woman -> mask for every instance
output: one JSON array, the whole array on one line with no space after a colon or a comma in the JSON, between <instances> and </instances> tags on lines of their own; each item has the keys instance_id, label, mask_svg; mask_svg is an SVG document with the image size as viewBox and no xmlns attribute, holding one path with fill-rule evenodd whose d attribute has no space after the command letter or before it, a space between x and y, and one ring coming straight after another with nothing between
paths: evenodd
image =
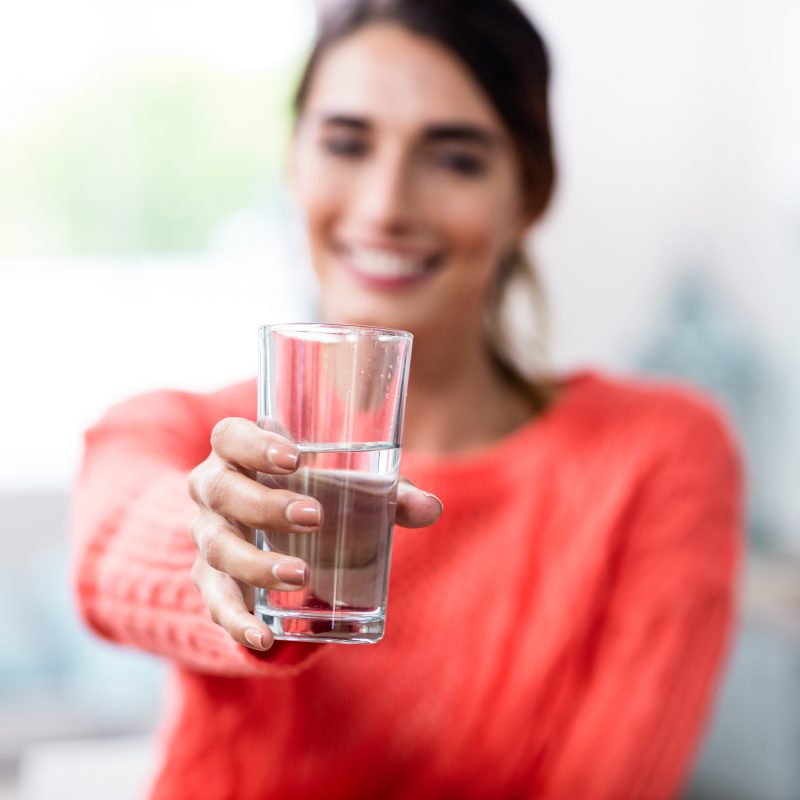
<instances>
[{"instance_id":1,"label":"woman","mask_svg":"<svg viewBox=\"0 0 800 800\"><path fill-rule=\"evenodd\" d=\"M247 606L254 586L295 589L308 580L304 562L255 550L244 533L254 526L280 531L313 531L321 513L317 500L269 490L250 478L254 470L284 474L298 466L295 445L254 425L255 387L252 382L206 396L161 391L113 408L87 436L87 456L76 495L77 585L82 612L93 629L113 640L163 654L175 662L176 692L153 798L179 798L661 798L677 792L701 732L730 628L740 497L738 461L724 427L706 403L685 391L584 374L552 380L526 377L503 338L498 313L507 283L530 269L522 254L522 238L547 205L554 179L547 101L548 61L541 39L512 1L356 0L326 19L300 87L290 177L304 214L325 320L405 328L416 335L407 414L398 524L410 528L430 525L447 509L434 529L395 536L387 632L376 648L278 643Z\"/></svg>"}]
</instances>

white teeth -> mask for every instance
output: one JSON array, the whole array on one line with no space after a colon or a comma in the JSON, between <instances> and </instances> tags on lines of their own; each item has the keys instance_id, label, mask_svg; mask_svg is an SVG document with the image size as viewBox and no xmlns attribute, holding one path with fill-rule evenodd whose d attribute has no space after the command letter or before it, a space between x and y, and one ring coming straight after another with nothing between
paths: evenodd
<instances>
[{"instance_id":1,"label":"white teeth","mask_svg":"<svg viewBox=\"0 0 800 800\"><path fill-rule=\"evenodd\" d=\"M407 277L425 272L425 259L420 257L412 257L386 251L360 247L355 247L350 250L349 256L354 267L365 274L389 278Z\"/></svg>"}]
</instances>

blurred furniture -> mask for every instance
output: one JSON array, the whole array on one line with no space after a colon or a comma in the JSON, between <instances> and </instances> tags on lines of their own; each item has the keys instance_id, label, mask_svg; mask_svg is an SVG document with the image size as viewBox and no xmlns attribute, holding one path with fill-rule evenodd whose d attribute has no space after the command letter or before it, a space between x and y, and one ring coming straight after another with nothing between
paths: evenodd
<instances>
[{"instance_id":1,"label":"blurred furniture","mask_svg":"<svg viewBox=\"0 0 800 800\"><path fill-rule=\"evenodd\" d=\"M153 656L109 645L88 633L76 615L69 584L69 550L66 531L67 499L63 490L0 494L0 697L0 800L4 800L20 766L46 762L53 750L37 751L40 742L66 742L74 739L148 734L153 730L161 702L162 663ZM110 792L106 797L115 798L120 795Z\"/></svg>"},{"instance_id":2,"label":"blurred furniture","mask_svg":"<svg viewBox=\"0 0 800 800\"><path fill-rule=\"evenodd\" d=\"M42 743L31 746L24 756L19 775L18 800L124 800L142 800L145 796L155 761L155 746L151 737L117 737L108 739L80 740L52 743Z\"/></svg>"},{"instance_id":3,"label":"blurred furniture","mask_svg":"<svg viewBox=\"0 0 800 800\"><path fill-rule=\"evenodd\" d=\"M746 570L742 603L743 620L736 639L713 719L687 794L687 800L800 800L800 564L783 558L751 558Z\"/></svg>"}]
</instances>

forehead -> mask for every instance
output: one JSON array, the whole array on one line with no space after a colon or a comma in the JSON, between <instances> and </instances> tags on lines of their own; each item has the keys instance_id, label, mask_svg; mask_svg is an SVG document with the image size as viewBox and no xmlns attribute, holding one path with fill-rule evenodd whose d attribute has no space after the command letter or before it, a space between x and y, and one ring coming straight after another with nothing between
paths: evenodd
<instances>
[{"instance_id":1,"label":"forehead","mask_svg":"<svg viewBox=\"0 0 800 800\"><path fill-rule=\"evenodd\" d=\"M401 128L408 128L456 120L471 123L502 132L502 123L479 85L459 59L433 40L416 35L395 24L382 23L367 26L336 43L323 55L314 75L303 112L340 112L366 117L375 122Z\"/></svg>"}]
</instances>

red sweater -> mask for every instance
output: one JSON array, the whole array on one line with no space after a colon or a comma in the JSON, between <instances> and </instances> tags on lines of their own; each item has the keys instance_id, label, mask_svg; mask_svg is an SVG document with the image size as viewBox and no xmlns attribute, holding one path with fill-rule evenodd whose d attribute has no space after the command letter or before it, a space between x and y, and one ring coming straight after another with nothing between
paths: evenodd
<instances>
[{"instance_id":1,"label":"red sweater","mask_svg":"<svg viewBox=\"0 0 800 800\"><path fill-rule=\"evenodd\" d=\"M186 489L187 472L208 455L210 429L222 416L254 417L255 387L253 381L208 395L161 391L117 405L87 435L87 451L73 507L77 592L83 616L96 632L114 641L162 654L173 662L177 679L161 768L151 795L159 800L218 800L406 798L545 798L579 800L671 797L678 791L707 715L731 626L740 519L740 471L735 449L716 413L689 391L585 375L571 379L554 408L504 439L468 455L449 457L404 454L402 474L443 498L445 513L432 529L396 531L385 639L373 647L278 643L267 654L246 650L212 623L188 574L195 554L186 526L195 511Z\"/></svg>"}]
</instances>

